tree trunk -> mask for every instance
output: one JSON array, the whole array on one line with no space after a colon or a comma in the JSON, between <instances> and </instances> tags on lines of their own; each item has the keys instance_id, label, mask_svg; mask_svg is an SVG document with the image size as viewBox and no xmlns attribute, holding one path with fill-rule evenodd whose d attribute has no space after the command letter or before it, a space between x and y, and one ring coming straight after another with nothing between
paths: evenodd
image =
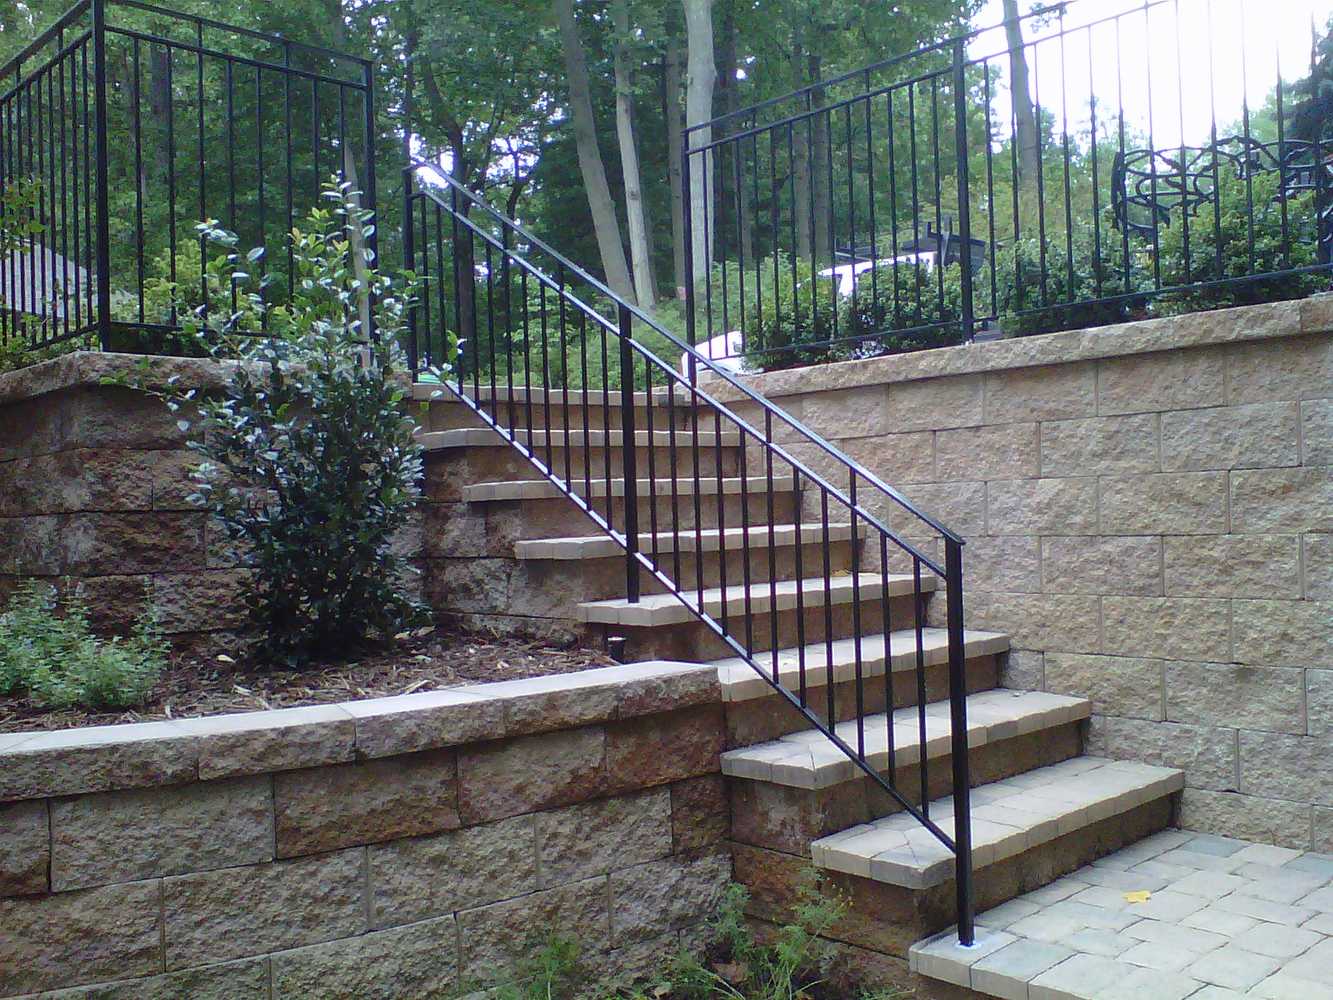
<instances>
[{"instance_id":1,"label":"tree trunk","mask_svg":"<svg viewBox=\"0 0 1333 1000\"><path fill-rule=\"evenodd\" d=\"M688 126L706 122L711 119L716 71L713 41L712 0L682 0L685 12L687 39L687 70L686 119ZM712 259L712 230L708 223L708 191L705 183L712 178L712 152L691 157L689 181L690 187L690 204L692 273L689 277L696 285L706 273ZM690 143L693 150L711 143L711 128L700 128L691 133Z\"/></svg>"},{"instance_id":2,"label":"tree trunk","mask_svg":"<svg viewBox=\"0 0 1333 1000\"><path fill-rule=\"evenodd\" d=\"M811 104L816 113L813 119L812 168L814 196L813 222L815 258L817 262L831 265L833 256L832 235L833 222L830 157L831 113L819 111L826 105L826 94L823 87L815 87L811 94ZM812 52L808 57L809 77L811 83L817 83L822 77L822 57Z\"/></svg>"},{"instance_id":3,"label":"tree trunk","mask_svg":"<svg viewBox=\"0 0 1333 1000\"><path fill-rule=\"evenodd\" d=\"M682 91L681 66L681 52L674 24L670 29L663 66L663 111L668 144L668 172L670 188L671 224L675 288L678 299L684 300L686 280L685 267L682 168L682 121L680 112Z\"/></svg>"},{"instance_id":4,"label":"tree trunk","mask_svg":"<svg viewBox=\"0 0 1333 1000\"><path fill-rule=\"evenodd\" d=\"M1011 95L1015 119L1015 141L1018 149L1019 177L1015 179L1015 186L1021 190L1024 184L1035 185L1040 169L1040 163L1036 114L1031 95L1017 0L1003 0L1006 38L1009 51Z\"/></svg>"},{"instance_id":5,"label":"tree trunk","mask_svg":"<svg viewBox=\"0 0 1333 1000\"><path fill-rule=\"evenodd\" d=\"M747 182L752 180L744 161L745 144L732 143L724 160L718 166L719 216L736 230L734 249L738 249L741 262L750 262L753 256L752 205ZM735 16L736 0L726 0L722 20L722 46L719 64L718 94L721 114L732 114L740 108ZM733 118L728 124L733 131L739 125Z\"/></svg>"},{"instance_id":6,"label":"tree trunk","mask_svg":"<svg viewBox=\"0 0 1333 1000\"><path fill-rule=\"evenodd\" d=\"M578 158L607 283L615 293L627 299L634 296L615 209L597 139L586 62L574 15L573 0L552 0L558 20L570 90L570 100Z\"/></svg>"},{"instance_id":7,"label":"tree trunk","mask_svg":"<svg viewBox=\"0 0 1333 1000\"><path fill-rule=\"evenodd\" d=\"M645 219L639 164L633 116L633 77L629 52L631 27L627 0L613 0L611 7L612 26L615 33L613 61L616 93L616 125L625 194L625 204L633 270L633 277L636 299L642 309L651 309L656 298L652 275L651 256Z\"/></svg>"},{"instance_id":8,"label":"tree trunk","mask_svg":"<svg viewBox=\"0 0 1333 1000\"><path fill-rule=\"evenodd\" d=\"M803 260L810 260L812 253L812 239L813 235L811 203L812 153L810 141L813 119L807 118L793 125L793 209L796 233L796 255ZM799 42L794 44L792 59L792 76L794 86L799 87L804 79L805 55L802 47Z\"/></svg>"}]
</instances>

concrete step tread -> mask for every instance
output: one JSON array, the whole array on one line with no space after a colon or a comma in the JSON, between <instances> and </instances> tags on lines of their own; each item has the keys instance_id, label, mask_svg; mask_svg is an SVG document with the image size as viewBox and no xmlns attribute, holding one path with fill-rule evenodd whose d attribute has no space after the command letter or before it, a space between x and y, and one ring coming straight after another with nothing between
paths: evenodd
<instances>
[{"instance_id":1,"label":"concrete step tread","mask_svg":"<svg viewBox=\"0 0 1333 1000\"><path fill-rule=\"evenodd\" d=\"M977 869L1021 853L1056 838L1180 790L1184 783L1183 771L1134 762L1082 756L972 789L973 864ZM954 855L910 814L902 812L813 841L812 857L817 866L915 890L945 883L954 874ZM946 834L953 835L953 801L951 797L932 801L928 815Z\"/></svg>"},{"instance_id":2,"label":"concrete step tread","mask_svg":"<svg viewBox=\"0 0 1333 1000\"><path fill-rule=\"evenodd\" d=\"M541 479L488 482L465 486L461 494L466 502L564 498L565 494L550 480ZM742 481L741 477L724 477L719 481L715 475L700 476L699 491L700 496L739 495L742 491L742 482L746 493L764 495L769 491L766 477L750 477ZM639 479L636 483L636 492L641 497L657 496L658 501L669 500L673 493L671 478L659 478L655 480ZM674 492L678 499L694 496L694 480L691 474L677 477ZM795 477L788 475L774 477L773 490L777 493L794 490ZM608 488L604 476L591 479L591 496L604 498ZM624 497L624 480L614 476L611 483L611 496ZM574 492L581 496L590 495L583 480L576 478L572 485Z\"/></svg>"},{"instance_id":3,"label":"concrete step tread","mask_svg":"<svg viewBox=\"0 0 1333 1000\"><path fill-rule=\"evenodd\" d=\"M975 945L960 948L953 928L919 941L908 950L912 972L989 996L1042 1000L1226 1000L1284 998L1311 1000L1333 998L1333 856L1169 828L1147 837L1037 889L978 914Z\"/></svg>"},{"instance_id":4,"label":"concrete step tread","mask_svg":"<svg viewBox=\"0 0 1333 1000\"><path fill-rule=\"evenodd\" d=\"M731 551L742 551L743 546L762 549L767 548L771 540L775 548L795 545L798 530L795 524L772 525L771 536L769 525L753 525L748 528L702 529L682 528L678 533L659 531L656 535L658 551L702 552L718 552L724 542ZM618 542L606 535L524 540L515 544L515 554L518 559L573 560L623 556L624 550ZM800 535L805 545L848 541L852 536L851 523L832 523L826 535L821 525L804 524L800 528ZM644 552L652 551L654 537L653 533L640 533L639 548ZM858 524L857 536L864 537L866 528Z\"/></svg>"},{"instance_id":5,"label":"concrete step tread","mask_svg":"<svg viewBox=\"0 0 1333 1000\"><path fill-rule=\"evenodd\" d=\"M725 775L808 789L822 789L861 777L864 773L820 731L812 729L765 743L726 752L722 756L722 770ZM1091 713L1090 700L1041 692L995 689L973 694L967 697L968 746L973 748L1088 718ZM892 714L894 760L897 766L910 766L922 760L921 718L916 706L896 710ZM925 711L925 755L928 759L947 756L951 752L952 726L948 701L929 703ZM883 772L889 767L889 714L877 713L864 720L865 756L872 766ZM855 721L837 724L835 733L854 749L858 747L859 730Z\"/></svg>"},{"instance_id":6,"label":"concrete step tread","mask_svg":"<svg viewBox=\"0 0 1333 1000\"><path fill-rule=\"evenodd\" d=\"M763 614L773 610L782 611L797 608L798 590L805 608L822 607L827 603L850 604L858 592L861 601L880 600L885 585L880 573L861 573L855 583L851 574L836 574L829 579L827 586L823 577L778 581L773 587L777 602L772 601L769 582L749 586L751 614ZM583 603L576 608L578 620L590 623L610 624L631 627L656 627L691 621L699 595L694 589L679 597L671 594L650 595L633 604L624 599L617 599ZM725 602L728 616L738 620L745 614L745 588L743 584L726 587ZM911 574L891 574L887 577L889 597L911 595L915 589ZM714 616L721 614L724 601L723 589L714 587L703 590L703 609ZM922 577L923 591L935 590L937 581L934 577Z\"/></svg>"},{"instance_id":7,"label":"concrete step tread","mask_svg":"<svg viewBox=\"0 0 1333 1000\"><path fill-rule=\"evenodd\" d=\"M828 644L819 641L800 648L781 649L778 653L779 682L792 691L799 686L801 663L805 664L807 686L820 687L826 685L830 660ZM746 660L736 657L717 661L724 700L732 703L773 695L773 689ZM915 629L905 628L890 633L889 648L892 672L914 670L917 665L917 646ZM965 655L967 659L1006 652L1011 644L1007 634L966 629L964 635ZM886 662L884 634L861 636L861 676L865 679L883 676ZM854 638L836 639L832 645L833 681L838 684L856 678L856 646ZM927 627L922 629L921 660L926 667L948 661L948 637L946 628ZM771 674L772 655L765 653L762 664Z\"/></svg>"},{"instance_id":8,"label":"concrete step tread","mask_svg":"<svg viewBox=\"0 0 1333 1000\"><path fill-rule=\"evenodd\" d=\"M526 428L515 428L510 431L518 443L532 448L545 448L549 439L551 447L581 449L586 445L591 447L620 446L624 444L624 433L616 428L608 432L600 428L588 430L586 438L582 428L571 427L567 435L563 429L549 431L537 427L529 434ZM488 426L447 430L418 432L416 438L428 451L469 447L510 447L510 442ZM699 448L736 447L740 444L740 432L724 431L719 435L713 430L701 430L698 434ZM648 430L635 430L634 439L637 447L665 447L671 444L673 437L668 430L654 430L650 438ZM674 436L677 449L687 453L692 448L695 438L693 431L677 431Z\"/></svg>"}]
</instances>

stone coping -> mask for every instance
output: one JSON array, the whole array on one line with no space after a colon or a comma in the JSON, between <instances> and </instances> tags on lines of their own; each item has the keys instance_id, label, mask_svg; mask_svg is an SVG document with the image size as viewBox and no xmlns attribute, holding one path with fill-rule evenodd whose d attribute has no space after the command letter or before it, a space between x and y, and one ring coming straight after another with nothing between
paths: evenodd
<instances>
[{"instance_id":1,"label":"stone coping","mask_svg":"<svg viewBox=\"0 0 1333 1000\"><path fill-rule=\"evenodd\" d=\"M717 667L709 664L651 661L606 668L327 705L176 720L0 735L0 802L208 780L378 758L615 721L721 701Z\"/></svg>"},{"instance_id":2,"label":"stone coping","mask_svg":"<svg viewBox=\"0 0 1333 1000\"><path fill-rule=\"evenodd\" d=\"M741 376L743 384L769 398L831 390L1066 363L1186 348L1333 332L1333 293L1325 293L1305 299L1201 312L1114 325L841 362ZM743 394L713 375L704 375L700 381L708 393L723 403L742 400Z\"/></svg>"},{"instance_id":3,"label":"stone coping","mask_svg":"<svg viewBox=\"0 0 1333 1000\"><path fill-rule=\"evenodd\" d=\"M137 376L140 383L152 388L166 388L171 378L191 388L213 389L225 386L229 372L240 362L200 358L184 358L90 351L79 351L0 375L0 404L12 403L66 389L103 384L105 380Z\"/></svg>"}]
</instances>

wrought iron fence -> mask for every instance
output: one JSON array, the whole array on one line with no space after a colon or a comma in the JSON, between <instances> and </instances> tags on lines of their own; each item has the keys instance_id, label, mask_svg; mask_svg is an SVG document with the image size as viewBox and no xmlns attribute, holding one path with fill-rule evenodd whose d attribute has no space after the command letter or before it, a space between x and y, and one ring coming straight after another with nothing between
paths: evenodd
<instances>
[{"instance_id":1,"label":"wrought iron fence","mask_svg":"<svg viewBox=\"0 0 1333 1000\"><path fill-rule=\"evenodd\" d=\"M33 349L85 338L103 349L152 350L169 346L185 311L211 306L205 268L209 251L195 227L210 218L236 233L242 245L275 248L256 262L268 301L282 301L295 269L285 238L295 218L317 203L322 187L335 172L351 178L374 205L374 95L371 63L363 59L132 0L83 0L0 70L0 347L17 341Z\"/></svg>"},{"instance_id":2,"label":"wrought iron fence","mask_svg":"<svg viewBox=\"0 0 1333 1000\"><path fill-rule=\"evenodd\" d=\"M625 593L632 604L650 593L671 595L955 855L959 934L966 944L973 940L973 909L963 623L962 540L855 461L676 338L647 315L451 179L424 164L405 172L404 248L409 267L426 281L413 315L410 354L423 378L440 362L452 361L440 385L499 433L625 551ZM929 761L895 756L895 652L909 659L919 735L924 747L928 680L925 603L936 584L945 592L948 679L929 696L948 700L951 718L953 819L931 819ZM777 564L779 517L788 517L794 566ZM833 610L833 586L850 587L850 620ZM792 611L796 635L780 634L778 609ZM794 641L796 664L780 663L779 648ZM716 580L705 577L703 552L715 555ZM851 664L839 666L834 646L851 646ZM863 668L868 658L883 656L882 677ZM897 628L910 639L895 651L888 637ZM669 361L646 345L651 340L670 349ZM727 492L740 501L728 520ZM786 491L791 513L774 508ZM710 509L701 504L706 491L717 495ZM702 387L700 370L720 380ZM723 402L719 387L734 393L737 401Z\"/></svg>"},{"instance_id":3,"label":"wrought iron fence","mask_svg":"<svg viewBox=\"0 0 1333 1000\"><path fill-rule=\"evenodd\" d=\"M961 35L688 129L682 154L686 204L701 200L703 212L686 212L690 338L709 357L744 358L755 367L783 367L960 343L989 328L1018 335L1117 322L1192 309L1300 296L1328 286L1333 254L1333 119L1325 92L1333 78L1328 40L1310 23L1310 75L1293 83L1271 51L1257 52L1243 0L1148 0L1133 5L1069 2L1038 10L1011 24Z\"/></svg>"}]
</instances>

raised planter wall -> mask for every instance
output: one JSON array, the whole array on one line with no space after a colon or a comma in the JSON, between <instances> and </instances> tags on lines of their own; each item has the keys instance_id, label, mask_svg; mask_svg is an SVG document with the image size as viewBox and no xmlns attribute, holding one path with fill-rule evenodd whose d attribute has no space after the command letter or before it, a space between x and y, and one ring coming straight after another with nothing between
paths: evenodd
<instances>
[{"instance_id":1,"label":"raised planter wall","mask_svg":"<svg viewBox=\"0 0 1333 1000\"><path fill-rule=\"evenodd\" d=\"M270 998L450 996L487 981L556 934L579 939L590 974L643 971L677 950L711 913L731 873L726 799L717 763L724 735L716 671L690 664L650 663L331 706L41 734L0 735L0 997L58 994L60 998Z\"/></svg>"},{"instance_id":2,"label":"raised planter wall","mask_svg":"<svg viewBox=\"0 0 1333 1000\"><path fill-rule=\"evenodd\" d=\"M1333 295L1313 299L752 376L748 382L965 537L964 572L967 624L1013 635L1005 684L1089 697L1095 702L1088 751L1185 769L1182 823L1189 828L1314 850L1333 849L1333 414ZM821 471L821 454L807 445L791 443L792 454ZM909 519L887 510L892 525L914 535ZM735 391L713 381L708 390L735 400Z\"/></svg>"}]
</instances>

